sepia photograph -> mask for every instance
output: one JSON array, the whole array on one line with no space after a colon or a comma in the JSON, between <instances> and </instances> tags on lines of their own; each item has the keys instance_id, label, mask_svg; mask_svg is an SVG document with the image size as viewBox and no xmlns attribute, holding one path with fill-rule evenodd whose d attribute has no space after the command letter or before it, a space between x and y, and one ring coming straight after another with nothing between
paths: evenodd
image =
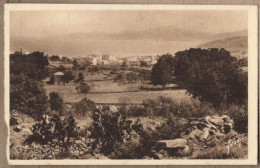
<instances>
[{"instance_id":1,"label":"sepia photograph","mask_svg":"<svg viewBox=\"0 0 260 168\"><path fill-rule=\"evenodd\" d=\"M66 164L95 165L177 165L218 165L257 164L257 91L258 68L257 29L257 7L252 5L223 5L99 5L7 4L5 9L5 119L8 126L8 137L7 152L9 164L28 165L62 165Z\"/></svg>"}]
</instances>

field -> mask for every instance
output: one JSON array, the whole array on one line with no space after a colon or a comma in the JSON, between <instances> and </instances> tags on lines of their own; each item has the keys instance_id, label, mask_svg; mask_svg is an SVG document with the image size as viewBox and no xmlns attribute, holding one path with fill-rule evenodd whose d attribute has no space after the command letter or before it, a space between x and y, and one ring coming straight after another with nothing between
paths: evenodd
<instances>
[{"instance_id":1,"label":"field","mask_svg":"<svg viewBox=\"0 0 260 168\"><path fill-rule=\"evenodd\" d=\"M186 90L179 89L175 89L173 84L168 86L174 89L164 90L160 90L161 86L153 86L149 84L145 83L132 83L122 84L115 82L111 80L105 80L101 81L95 81L91 84L91 88L89 93L85 94L81 94L76 91L75 87L79 86L73 82L63 85L45 85L45 88L48 93L55 91L61 94L66 102L77 102L84 98L88 98L98 104L119 104L123 103L132 104L141 104L144 100L149 99L155 99L161 96L166 97L172 98L174 100L178 101L186 99L190 99L190 96L186 94ZM142 87L147 89L141 91L140 87Z\"/></svg>"}]
</instances>

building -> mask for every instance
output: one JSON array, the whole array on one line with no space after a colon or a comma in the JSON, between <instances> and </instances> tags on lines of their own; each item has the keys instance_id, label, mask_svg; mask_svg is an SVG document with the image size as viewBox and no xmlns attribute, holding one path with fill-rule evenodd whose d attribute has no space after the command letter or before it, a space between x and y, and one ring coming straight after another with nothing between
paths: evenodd
<instances>
[{"instance_id":1,"label":"building","mask_svg":"<svg viewBox=\"0 0 260 168\"><path fill-rule=\"evenodd\" d=\"M59 84L63 82L62 78L64 75L64 73L62 72L57 72L53 74L54 80L54 84Z\"/></svg>"}]
</instances>

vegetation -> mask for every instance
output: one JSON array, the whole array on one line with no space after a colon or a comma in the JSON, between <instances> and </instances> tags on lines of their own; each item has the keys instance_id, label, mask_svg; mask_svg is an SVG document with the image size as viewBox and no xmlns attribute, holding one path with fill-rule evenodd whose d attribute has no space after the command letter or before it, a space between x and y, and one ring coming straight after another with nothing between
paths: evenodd
<instances>
[{"instance_id":1,"label":"vegetation","mask_svg":"<svg viewBox=\"0 0 260 168\"><path fill-rule=\"evenodd\" d=\"M84 80L84 75L81 71L78 75L78 77L75 81L76 83L81 82Z\"/></svg>"},{"instance_id":2,"label":"vegetation","mask_svg":"<svg viewBox=\"0 0 260 168\"><path fill-rule=\"evenodd\" d=\"M157 63L153 66L151 76L151 82L155 85L162 85L163 88L166 88L166 85L174 82L173 71L173 61L174 61L173 57L169 54L164 54L166 55L163 55L159 58Z\"/></svg>"},{"instance_id":3,"label":"vegetation","mask_svg":"<svg viewBox=\"0 0 260 168\"><path fill-rule=\"evenodd\" d=\"M43 118L42 122L36 123L32 128L33 136L30 138L39 143L41 144L45 144L49 142L50 142L54 143L60 147L65 148L67 149L71 144L70 139L73 138L77 138L78 134L75 119L71 116L63 121L58 115L55 115L49 119Z\"/></svg>"},{"instance_id":4,"label":"vegetation","mask_svg":"<svg viewBox=\"0 0 260 168\"><path fill-rule=\"evenodd\" d=\"M214 104L218 106L222 103L231 103L244 104L247 100L247 73L242 71L239 66L236 58L231 56L229 52L224 49L192 49L181 51L176 53L174 59L174 75L179 84L185 87L189 93L193 94L193 97L198 98L202 101L206 101Z\"/></svg>"},{"instance_id":5,"label":"vegetation","mask_svg":"<svg viewBox=\"0 0 260 168\"><path fill-rule=\"evenodd\" d=\"M140 66L143 67L147 67L148 66L147 62L143 61L140 61Z\"/></svg>"},{"instance_id":6,"label":"vegetation","mask_svg":"<svg viewBox=\"0 0 260 168\"><path fill-rule=\"evenodd\" d=\"M80 86L76 87L76 91L77 90L81 93L87 94L89 92L90 88L90 87L87 83L83 82L82 83L81 81Z\"/></svg>"},{"instance_id":7,"label":"vegetation","mask_svg":"<svg viewBox=\"0 0 260 168\"><path fill-rule=\"evenodd\" d=\"M54 110L60 113L62 112L63 108L63 98L56 92L50 92L49 96L50 98L50 100L49 101L51 110Z\"/></svg>"},{"instance_id":8,"label":"vegetation","mask_svg":"<svg viewBox=\"0 0 260 168\"><path fill-rule=\"evenodd\" d=\"M104 107L104 108L100 110L98 109L94 111L92 115L93 123L91 128L89 129L91 133L90 138L93 139L92 148L91 146L92 152L98 151L97 152L103 153L104 155L108 155L112 153L115 147L116 146L123 143L125 141L127 141L131 139L132 126L131 125L132 121L131 120L127 120L125 116L123 116L119 113L110 111L109 107Z\"/></svg>"},{"instance_id":9,"label":"vegetation","mask_svg":"<svg viewBox=\"0 0 260 168\"><path fill-rule=\"evenodd\" d=\"M64 71L64 76L62 76L62 80L66 83L68 83L73 80L74 80L74 74L71 72L73 71L67 70Z\"/></svg>"},{"instance_id":10,"label":"vegetation","mask_svg":"<svg viewBox=\"0 0 260 168\"><path fill-rule=\"evenodd\" d=\"M96 109L96 106L94 102L86 98L85 98L80 101L74 104L73 107L75 110L75 114L78 115L84 116L91 113L92 111Z\"/></svg>"},{"instance_id":11,"label":"vegetation","mask_svg":"<svg viewBox=\"0 0 260 168\"><path fill-rule=\"evenodd\" d=\"M22 74L18 75L11 74L10 77L10 110L17 110L29 115L36 119L37 119L47 110L48 104L48 99L44 90L42 82L37 81L33 79L31 79L26 76Z\"/></svg>"},{"instance_id":12,"label":"vegetation","mask_svg":"<svg viewBox=\"0 0 260 168\"><path fill-rule=\"evenodd\" d=\"M37 80L41 80L47 77L48 75L48 69L45 67L49 65L48 59L47 55L46 57L43 52L36 51L36 52L31 53L26 55L22 53L18 52L13 53L15 54L10 54L10 74L19 75L24 74L22 75L26 76L31 79Z\"/></svg>"}]
</instances>

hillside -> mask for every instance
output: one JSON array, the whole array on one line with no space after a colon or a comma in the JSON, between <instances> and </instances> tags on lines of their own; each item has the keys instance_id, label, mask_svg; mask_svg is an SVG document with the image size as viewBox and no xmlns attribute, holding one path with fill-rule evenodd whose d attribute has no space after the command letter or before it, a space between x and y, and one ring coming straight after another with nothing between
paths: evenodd
<instances>
[{"instance_id":1,"label":"hillside","mask_svg":"<svg viewBox=\"0 0 260 168\"><path fill-rule=\"evenodd\" d=\"M213 40L203 44L202 44L197 47L206 48L224 48L232 53L230 54L240 59L241 58L249 57L248 56L248 38L245 32L243 31L240 32L227 34L221 34L220 36L216 36L219 38L217 40Z\"/></svg>"}]
</instances>

